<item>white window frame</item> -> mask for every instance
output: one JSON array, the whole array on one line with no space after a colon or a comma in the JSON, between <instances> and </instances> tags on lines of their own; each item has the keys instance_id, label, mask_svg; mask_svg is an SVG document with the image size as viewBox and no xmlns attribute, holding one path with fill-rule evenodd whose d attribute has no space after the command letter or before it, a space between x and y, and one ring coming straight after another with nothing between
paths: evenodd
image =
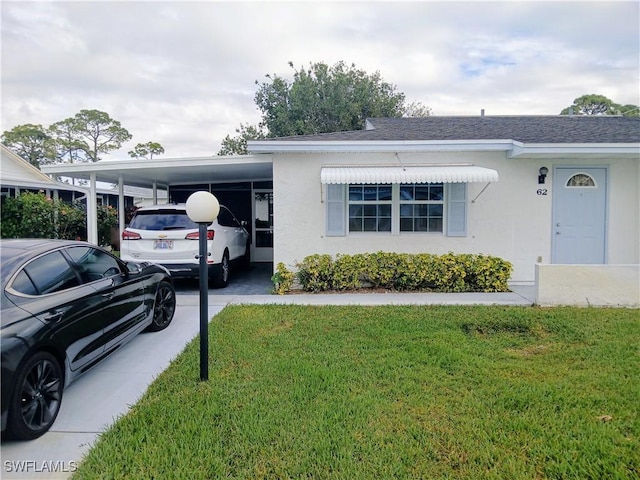
<instances>
[{"instance_id":1,"label":"white window frame","mask_svg":"<svg viewBox=\"0 0 640 480\"><path fill-rule=\"evenodd\" d=\"M467 183L443 183L443 189L444 197L443 201L418 201L412 203L443 203L443 224L441 232L430 232L400 231L400 184L391 184L392 190L392 201L375 202L376 205L383 203L390 203L392 208L391 219L391 232L385 231L381 232L375 231L349 232L349 205L360 201L350 202L348 198L349 184L326 184L327 191L325 232L328 237L342 236L383 235L394 235L409 236L416 235L460 237L467 237Z\"/></svg>"}]
</instances>

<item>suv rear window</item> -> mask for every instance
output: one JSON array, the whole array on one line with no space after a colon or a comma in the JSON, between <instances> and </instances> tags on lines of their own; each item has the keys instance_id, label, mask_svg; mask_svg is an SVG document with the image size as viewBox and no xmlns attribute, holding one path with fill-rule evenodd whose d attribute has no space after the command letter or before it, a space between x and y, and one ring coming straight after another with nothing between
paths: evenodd
<instances>
[{"instance_id":1,"label":"suv rear window","mask_svg":"<svg viewBox=\"0 0 640 480\"><path fill-rule=\"evenodd\" d=\"M128 228L142 230L170 230L193 229L197 229L198 225L190 219L185 210L162 210L158 211L137 211Z\"/></svg>"}]
</instances>

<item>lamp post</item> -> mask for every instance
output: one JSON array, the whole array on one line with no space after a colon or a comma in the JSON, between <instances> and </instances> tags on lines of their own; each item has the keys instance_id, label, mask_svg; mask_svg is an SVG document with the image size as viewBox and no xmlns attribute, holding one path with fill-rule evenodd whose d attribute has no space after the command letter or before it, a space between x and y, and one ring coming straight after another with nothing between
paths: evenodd
<instances>
[{"instance_id":1,"label":"lamp post","mask_svg":"<svg viewBox=\"0 0 640 480\"><path fill-rule=\"evenodd\" d=\"M207 228L219 214L220 207L218 201L215 196L208 192L204 191L198 191L189 196L186 203L186 211L190 219L199 224L199 275L200 297L200 381L208 381L208 282L207 259L208 254L207 243L208 237Z\"/></svg>"}]
</instances>

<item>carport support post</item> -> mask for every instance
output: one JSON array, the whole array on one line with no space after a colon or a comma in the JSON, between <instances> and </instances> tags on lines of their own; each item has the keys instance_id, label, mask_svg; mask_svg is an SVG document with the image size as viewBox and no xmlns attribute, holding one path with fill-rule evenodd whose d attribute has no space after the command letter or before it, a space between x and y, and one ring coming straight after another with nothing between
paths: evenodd
<instances>
[{"instance_id":1,"label":"carport support post","mask_svg":"<svg viewBox=\"0 0 640 480\"><path fill-rule=\"evenodd\" d=\"M199 228L199 274L200 296L200 381L208 381L208 280L207 263L208 251L207 247L208 235L207 226L211 224L218 215L220 208L219 203L215 196L208 192L204 191L199 191L194 193L187 199L186 206L187 214L191 220L198 224Z\"/></svg>"}]
</instances>

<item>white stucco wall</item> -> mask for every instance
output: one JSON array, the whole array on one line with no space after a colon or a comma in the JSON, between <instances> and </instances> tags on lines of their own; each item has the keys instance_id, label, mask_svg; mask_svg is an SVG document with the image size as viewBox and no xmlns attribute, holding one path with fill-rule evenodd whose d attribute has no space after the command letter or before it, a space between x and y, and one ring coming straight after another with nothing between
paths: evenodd
<instances>
[{"instance_id":1,"label":"white stucco wall","mask_svg":"<svg viewBox=\"0 0 640 480\"><path fill-rule=\"evenodd\" d=\"M587 306L640 307L640 265L547 265L537 264L536 269L536 304L543 306L566 305Z\"/></svg>"},{"instance_id":2,"label":"white stucco wall","mask_svg":"<svg viewBox=\"0 0 640 480\"><path fill-rule=\"evenodd\" d=\"M280 154L273 156L274 200L274 265L281 261L292 268L307 255L319 253L332 254L384 251L445 253L451 251L458 253L482 253L502 257L514 264L513 283L533 283L535 279L535 263L549 263L551 258L553 180L552 175L554 165L605 166L609 168L609 194L607 254L609 263L640 263L640 210L638 189L640 174L637 160L610 161L601 159L587 160L506 158L505 152L427 152L423 153L400 153L403 164L428 163L468 163L497 170L501 181L489 185L481 195L485 183L468 184L467 237L448 237L442 234L348 234L344 237L325 237L325 187L320 182L320 170L322 165L398 165L395 154L344 153ZM538 185L538 170L543 165L550 169L545 185ZM537 195L539 188L547 188L547 195Z\"/></svg>"}]
</instances>

